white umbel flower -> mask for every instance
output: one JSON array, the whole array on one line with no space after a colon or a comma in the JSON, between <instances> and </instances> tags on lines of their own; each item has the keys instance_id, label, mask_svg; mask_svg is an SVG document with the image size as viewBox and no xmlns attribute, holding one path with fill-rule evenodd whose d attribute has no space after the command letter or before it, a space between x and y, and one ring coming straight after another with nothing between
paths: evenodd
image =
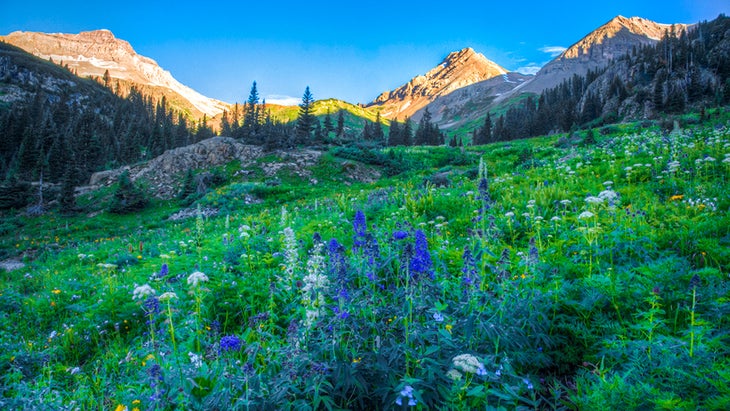
<instances>
[{"instance_id":1,"label":"white umbel flower","mask_svg":"<svg viewBox=\"0 0 730 411\"><path fill-rule=\"evenodd\" d=\"M480 375L486 375L486 370L483 363L475 356L470 354L462 354L452 358L453 367L465 373L468 373Z\"/></svg>"},{"instance_id":2,"label":"white umbel flower","mask_svg":"<svg viewBox=\"0 0 730 411\"><path fill-rule=\"evenodd\" d=\"M588 219L594 217L594 215L592 212L588 211L584 211L577 217L580 219Z\"/></svg>"},{"instance_id":3,"label":"white umbel flower","mask_svg":"<svg viewBox=\"0 0 730 411\"><path fill-rule=\"evenodd\" d=\"M144 299L156 293L154 289L150 286L147 284L146 284L139 286L135 287L134 291L133 292L133 300Z\"/></svg>"},{"instance_id":4,"label":"white umbel flower","mask_svg":"<svg viewBox=\"0 0 730 411\"><path fill-rule=\"evenodd\" d=\"M197 287L201 282L205 282L209 281L209 280L208 276L201 272L197 271L189 275L187 279L187 284L192 286L193 287Z\"/></svg>"}]
</instances>

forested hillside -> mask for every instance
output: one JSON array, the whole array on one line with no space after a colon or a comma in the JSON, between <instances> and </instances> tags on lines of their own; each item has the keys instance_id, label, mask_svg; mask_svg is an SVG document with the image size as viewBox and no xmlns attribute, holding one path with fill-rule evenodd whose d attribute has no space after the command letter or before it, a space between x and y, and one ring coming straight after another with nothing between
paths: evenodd
<instances>
[{"instance_id":1,"label":"forested hillside","mask_svg":"<svg viewBox=\"0 0 730 411\"><path fill-rule=\"evenodd\" d=\"M484 122L492 126L487 130L483 126L476 133L476 138L481 142L510 140L530 136L544 135L553 132L566 132L572 129L613 123L621 120L655 118L668 114L677 114L689 109L701 110L730 103L730 19L722 14L715 21L699 23L693 29L678 35L669 31L658 44L635 48L628 54L612 61L607 67L591 71L585 76L575 76L555 87L545 91L538 96L530 96L511 107L503 114Z\"/></svg>"}]
</instances>

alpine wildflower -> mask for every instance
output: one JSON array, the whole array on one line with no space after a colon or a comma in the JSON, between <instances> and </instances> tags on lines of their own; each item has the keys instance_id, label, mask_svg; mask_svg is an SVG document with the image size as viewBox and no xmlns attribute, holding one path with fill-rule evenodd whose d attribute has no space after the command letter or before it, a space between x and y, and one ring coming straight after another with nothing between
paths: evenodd
<instances>
[{"instance_id":1,"label":"alpine wildflower","mask_svg":"<svg viewBox=\"0 0 730 411\"><path fill-rule=\"evenodd\" d=\"M427 274L433 279L432 261L428 249L428 244L426 236L424 232L420 230L416 230L415 235L415 239L414 252L409 267L414 278L418 278L420 275Z\"/></svg>"},{"instance_id":2,"label":"alpine wildflower","mask_svg":"<svg viewBox=\"0 0 730 411\"><path fill-rule=\"evenodd\" d=\"M220 341L220 345L221 351L239 351L242 346L242 342L240 338L234 335L230 335L222 337Z\"/></svg>"},{"instance_id":3,"label":"alpine wildflower","mask_svg":"<svg viewBox=\"0 0 730 411\"><path fill-rule=\"evenodd\" d=\"M201 282L205 282L209 281L209 280L208 276L203 273L199 271L194 272L188 276L187 280L187 284L192 286L193 287L197 287Z\"/></svg>"},{"instance_id":4,"label":"alpine wildflower","mask_svg":"<svg viewBox=\"0 0 730 411\"><path fill-rule=\"evenodd\" d=\"M406 399L408 406L414 406L417 404L417 400L413 396L413 392L414 390L412 386L406 385L400 392L398 397L395 401L396 405L403 406L403 400Z\"/></svg>"},{"instance_id":5,"label":"alpine wildflower","mask_svg":"<svg viewBox=\"0 0 730 411\"><path fill-rule=\"evenodd\" d=\"M140 286L136 286L133 292L133 300L136 300L145 299L150 296L154 295L156 293L154 289L150 286L147 284L145 284Z\"/></svg>"},{"instance_id":6,"label":"alpine wildflower","mask_svg":"<svg viewBox=\"0 0 730 411\"><path fill-rule=\"evenodd\" d=\"M588 211L584 211L577 217L580 219L589 219L595 216L594 215L592 212Z\"/></svg>"},{"instance_id":7,"label":"alpine wildflower","mask_svg":"<svg viewBox=\"0 0 730 411\"><path fill-rule=\"evenodd\" d=\"M469 354L462 354L457 356L452 359L452 363L455 368L465 373L475 374L481 376L486 375L486 370L484 365L478 358L473 355Z\"/></svg>"},{"instance_id":8,"label":"alpine wildflower","mask_svg":"<svg viewBox=\"0 0 730 411\"><path fill-rule=\"evenodd\" d=\"M353 222L353 228L354 232L353 239L353 252L358 252L365 245L367 225L366 222L366 216L361 210L357 210Z\"/></svg>"}]
</instances>

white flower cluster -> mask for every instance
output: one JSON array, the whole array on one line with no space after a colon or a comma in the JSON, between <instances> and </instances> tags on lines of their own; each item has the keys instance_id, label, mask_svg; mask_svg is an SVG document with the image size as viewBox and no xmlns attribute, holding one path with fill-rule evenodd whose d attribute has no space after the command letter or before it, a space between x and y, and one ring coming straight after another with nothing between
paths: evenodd
<instances>
[{"instance_id":1,"label":"white flower cluster","mask_svg":"<svg viewBox=\"0 0 730 411\"><path fill-rule=\"evenodd\" d=\"M201 355L196 354L192 352L188 352L189 359L194 368L198 368L202 367L202 359Z\"/></svg>"},{"instance_id":2,"label":"white flower cluster","mask_svg":"<svg viewBox=\"0 0 730 411\"><path fill-rule=\"evenodd\" d=\"M306 307L306 315L305 326L308 328L312 326L322 313L323 308L326 306L325 293L329 285L329 280L325 274L324 269L325 258L322 252L323 247L323 243L315 243L309 259L307 262L307 273L303 279L302 296L302 302Z\"/></svg>"},{"instance_id":3,"label":"white flower cluster","mask_svg":"<svg viewBox=\"0 0 730 411\"><path fill-rule=\"evenodd\" d=\"M294 279L294 274L299 263L299 258L295 234L291 227L287 227L283 230L284 240L284 256L285 280L284 284L285 289L289 290Z\"/></svg>"},{"instance_id":4,"label":"white flower cluster","mask_svg":"<svg viewBox=\"0 0 730 411\"><path fill-rule=\"evenodd\" d=\"M144 299L156 293L154 289L150 286L147 284L145 284L140 286L136 286L133 292L133 300Z\"/></svg>"},{"instance_id":5,"label":"white flower cluster","mask_svg":"<svg viewBox=\"0 0 730 411\"><path fill-rule=\"evenodd\" d=\"M188 276L187 280L187 284L193 287L197 287L201 282L208 282L209 280L208 276L201 272L197 271L194 272Z\"/></svg>"},{"instance_id":6,"label":"white flower cluster","mask_svg":"<svg viewBox=\"0 0 730 411\"><path fill-rule=\"evenodd\" d=\"M161 294L159 298L160 301L167 301L178 298L175 292L166 292L162 294Z\"/></svg>"},{"instance_id":7,"label":"white flower cluster","mask_svg":"<svg viewBox=\"0 0 730 411\"><path fill-rule=\"evenodd\" d=\"M588 211L584 211L577 217L580 219L589 219L595 216L594 215L592 212Z\"/></svg>"},{"instance_id":8,"label":"white flower cluster","mask_svg":"<svg viewBox=\"0 0 730 411\"><path fill-rule=\"evenodd\" d=\"M478 358L473 355L469 354L462 354L457 356L452 359L452 363L455 369L460 370L461 372L474 374L482 376L482 375L486 375L486 370L484 365Z\"/></svg>"}]
</instances>

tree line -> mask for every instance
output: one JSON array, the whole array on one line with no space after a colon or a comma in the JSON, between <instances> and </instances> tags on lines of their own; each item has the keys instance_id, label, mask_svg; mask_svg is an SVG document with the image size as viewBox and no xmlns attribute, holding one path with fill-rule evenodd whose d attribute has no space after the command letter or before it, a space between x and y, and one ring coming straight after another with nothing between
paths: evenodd
<instances>
[{"instance_id":1,"label":"tree line","mask_svg":"<svg viewBox=\"0 0 730 411\"><path fill-rule=\"evenodd\" d=\"M702 111L706 107L730 104L730 18L721 15L713 21L700 23L691 30L679 32L672 26L658 43L633 48L631 52L614 60L602 69L590 70L583 76L575 75L553 88L544 91L538 96L528 96L495 119L488 113L482 126L473 131L472 142L478 144L509 140L613 123L625 118L659 117L664 114L678 114L692 108Z\"/></svg>"}]
</instances>

